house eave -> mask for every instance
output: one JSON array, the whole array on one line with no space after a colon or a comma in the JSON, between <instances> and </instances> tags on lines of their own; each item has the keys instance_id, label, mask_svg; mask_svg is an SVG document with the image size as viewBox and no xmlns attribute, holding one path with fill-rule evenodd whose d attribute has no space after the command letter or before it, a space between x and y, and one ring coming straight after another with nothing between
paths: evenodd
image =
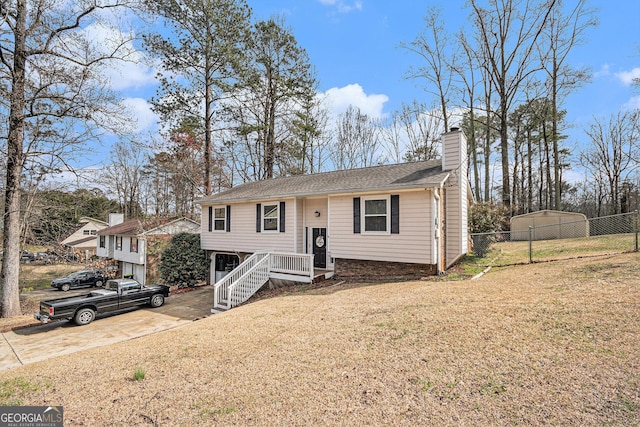
<instances>
[{"instance_id":1,"label":"house eave","mask_svg":"<svg viewBox=\"0 0 640 427\"><path fill-rule=\"evenodd\" d=\"M334 191L308 192L300 193L289 193L263 194L258 197L234 198L204 199L196 200L195 203L201 205L212 205L230 203L241 203L256 202L265 200L284 199L315 197L323 197L338 196L358 194L371 194L393 192L401 192L418 191L433 188L440 188L449 178L450 174L447 174L442 180L430 182L424 182L419 185L401 186L394 186L373 188L369 187L347 189L349 190L342 189Z\"/></svg>"}]
</instances>

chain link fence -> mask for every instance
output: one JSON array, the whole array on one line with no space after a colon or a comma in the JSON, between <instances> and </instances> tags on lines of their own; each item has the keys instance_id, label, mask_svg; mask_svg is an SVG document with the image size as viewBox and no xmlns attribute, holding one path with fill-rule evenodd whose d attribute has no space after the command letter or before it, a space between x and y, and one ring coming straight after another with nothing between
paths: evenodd
<instances>
[{"instance_id":1,"label":"chain link fence","mask_svg":"<svg viewBox=\"0 0 640 427\"><path fill-rule=\"evenodd\" d=\"M530 227L525 230L517 230L471 234L472 253L483 264L497 266L576 258L599 255L638 251L639 217L637 212L622 214Z\"/></svg>"}]
</instances>

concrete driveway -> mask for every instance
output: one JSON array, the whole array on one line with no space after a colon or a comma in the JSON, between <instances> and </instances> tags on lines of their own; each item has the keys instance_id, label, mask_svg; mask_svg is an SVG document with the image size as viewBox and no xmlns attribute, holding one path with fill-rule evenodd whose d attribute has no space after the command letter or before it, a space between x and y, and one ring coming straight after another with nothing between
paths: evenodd
<instances>
[{"instance_id":1,"label":"concrete driveway","mask_svg":"<svg viewBox=\"0 0 640 427\"><path fill-rule=\"evenodd\" d=\"M3 333L0 342L0 371L2 371L42 360L91 348L99 347L171 329L210 315L210 310L213 305L213 286L206 286L192 291L171 295L162 307L153 309L145 307L115 315L100 316L91 324L84 326L76 326L72 321L55 321L48 324L25 327ZM46 297L52 297L50 293Z\"/></svg>"}]
</instances>

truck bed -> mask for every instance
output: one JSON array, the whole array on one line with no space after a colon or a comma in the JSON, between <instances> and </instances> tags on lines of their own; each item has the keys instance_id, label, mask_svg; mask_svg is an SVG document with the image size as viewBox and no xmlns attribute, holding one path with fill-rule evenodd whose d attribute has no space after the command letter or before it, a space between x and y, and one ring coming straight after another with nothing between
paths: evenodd
<instances>
[{"instance_id":1,"label":"truck bed","mask_svg":"<svg viewBox=\"0 0 640 427\"><path fill-rule=\"evenodd\" d=\"M41 304L51 305L54 304L59 305L63 305L82 302L86 302L87 300L92 298L113 295L117 295L117 292L112 290L105 290L101 289L92 291L90 293L73 296L59 298L41 301Z\"/></svg>"}]
</instances>

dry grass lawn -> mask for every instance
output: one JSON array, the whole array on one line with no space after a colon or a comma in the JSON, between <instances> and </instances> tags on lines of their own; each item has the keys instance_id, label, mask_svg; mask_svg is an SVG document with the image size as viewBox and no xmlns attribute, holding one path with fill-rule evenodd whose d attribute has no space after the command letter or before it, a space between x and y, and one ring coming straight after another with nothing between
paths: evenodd
<instances>
[{"instance_id":1,"label":"dry grass lawn","mask_svg":"<svg viewBox=\"0 0 640 427\"><path fill-rule=\"evenodd\" d=\"M29 365L2 373L0 400L25 405L64 405L66 426L133 425L184 426L235 425L640 425L640 253L627 254L495 269L477 281L432 281L367 285L346 285L289 294L261 300L171 331Z\"/></svg>"}]
</instances>

